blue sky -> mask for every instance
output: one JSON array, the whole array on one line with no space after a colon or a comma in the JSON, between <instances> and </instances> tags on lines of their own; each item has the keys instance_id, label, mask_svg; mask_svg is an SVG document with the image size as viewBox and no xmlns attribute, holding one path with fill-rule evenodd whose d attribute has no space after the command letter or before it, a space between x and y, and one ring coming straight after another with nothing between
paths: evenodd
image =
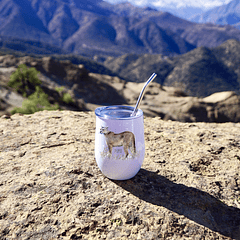
<instances>
[{"instance_id":1,"label":"blue sky","mask_svg":"<svg viewBox=\"0 0 240 240\"><path fill-rule=\"evenodd\" d=\"M147 0L129 0L127 1L133 4L133 5L142 6L153 6L158 8L163 7L172 7L176 8L189 7L199 7L203 9L208 9L226 4L230 2L232 0L197 0L199 1L193 0ZM126 2L127 0L104 0L111 3L115 3Z\"/></svg>"}]
</instances>

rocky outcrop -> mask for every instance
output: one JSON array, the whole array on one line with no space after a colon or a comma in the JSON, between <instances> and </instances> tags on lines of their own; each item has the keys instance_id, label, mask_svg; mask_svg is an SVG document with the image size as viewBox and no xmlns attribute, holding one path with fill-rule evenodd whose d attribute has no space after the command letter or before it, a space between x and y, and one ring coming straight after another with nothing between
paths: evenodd
<instances>
[{"instance_id":1,"label":"rocky outcrop","mask_svg":"<svg viewBox=\"0 0 240 240\"><path fill-rule=\"evenodd\" d=\"M147 87L141 106L141 108L147 116L159 116L165 120L170 120L185 122L240 122L240 96L233 92L232 91L215 93L205 98L200 98L187 96L180 88L168 87L164 87L154 81ZM125 98L128 104L135 105L144 83L137 83L121 81L117 81L118 78L90 73L91 76L109 84ZM93 111L96 106L94 104L93 108L89 106Z\"/></svg>"},{"instance_id":2,"label":"rocky outcrop","mask_svg":"<svg viewBox=\"0 0 240 240\"><path fill-rule=\"evenodd\" d=\"M79 110L86 110L87 108L85 103L89 103L106 104L110 102L113 104L122 104L126 103L125 99L113 88L108 84L90 76L88 70L82 65L77 65L73 64L69 61L58 61L50 57L36 58L28 56L18 58L11 55L0 56L0 98L9 105L18 106L11 103L15 100L9 95L18 95L17 97L22 99L20 102L23 101L23 97L12 91L14 90L7 88L6 87L11 75L20 64L25 64L29 67L35 67L40 72L38 76L42 83L42 87L49 96L51 102L58 102L62 109ZM69 104L59 101L61 96L58 90L56 90L63 87L65 92L70 94L73 100L73 103ZM5 90L8 91L9 98L5 98ZM8 113L12 108L10 107L4 110ZM2 90L4 93L1 94Z\"/></svg>"},{"instance_id":3,"label":"rocky outcrop","mask_svg":"<svg viewBox=\"0 0 240 240\"><path fill-rule=\"evenodd\" d=\"M93 112L88 113L64 111L43 112L23 116L16 114L10 117L4 116L0 119L0 239L164 239L168 240L177 239L240 239L240 134L240 124L228 123L221 124L211 123L184 123L169 121L163 121L159 118L144 118L146 152L144 162L140 171L134 178L126 181L113 181L103 176L98 168L94 158L95 117Z\"/></svg>"},{"instance_id":4,"label":"rocky outcrop","mask_svg":"<svg viewBox=\"0 0 240 240\"><path fill-rule=\"evenodd\" d=\"M200 98L194 98L186 99L185 103L183 102L178 108L177 106L173 109L168 112L166 118L175 119L185 122L216 122L220 123L227 122L240 122L240 96L235 94L234 92L221 92L213 94L208 97L202 99Z\"/></svg>"},{"instance_id":5,"label":"rocky outcrop","mask_svg":"<svg viewBox=\"0 0 240 240\"><path fill-rule=\"evenodd\" d=\"M144 83L127 82L116 76L111 76L89 72L83 65L77 65L73 64L69 61L58 61L50 57L38 58L26 57L16 58L8 55L0 58L0 83L2 86L0 89L0 98L3 100L0 103L2 114L7 113L6 109L11 110L11 106L20 106L23 100L23 97L10 89L6 87L7 83L12 72L15 71L17 66L23 63L30 67L34 67L40 72L39 78L42 82L42 87L49 97L52 102L59 101L60 93L57 89L64 87L63 91L69 93L75 102L70 104L66 104L59 102L62 109L77 110L93 110L100 105L119 105L124 104L131 105L135 105ZM240 122L240 96L232 91L216 93L205 98L200 98L187 96L181 88L173 87L166 87L154 82L147 88L141 107L147 116L159 116L165 120L169 119L184 122Z\"/></svg>"}]
</instances>

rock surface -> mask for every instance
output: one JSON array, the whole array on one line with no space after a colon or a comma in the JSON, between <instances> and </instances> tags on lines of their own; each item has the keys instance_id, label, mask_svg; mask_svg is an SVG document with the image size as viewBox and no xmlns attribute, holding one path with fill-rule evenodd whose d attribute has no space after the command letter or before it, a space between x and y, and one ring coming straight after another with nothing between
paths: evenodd
<instances>
[{"instance_id":1,"label":"rock surface","mask_svg":"<svg viewBox=\"0 0 240 240\"><path fill-rule=\"evenodd\" d=\"M1 116L0 122L0 239L168 239L240 239L240 123L228 123L221 124L211 123L182 123L146 117L144 121L146 152L144 163L138 174L132 179L125 181L113 181L103 176L98 168L94 158L94 147L95 117L93 112L88 113L65 111L56 111L50 112L44 111L29 115Z\"/></svg>"}]
</instances>

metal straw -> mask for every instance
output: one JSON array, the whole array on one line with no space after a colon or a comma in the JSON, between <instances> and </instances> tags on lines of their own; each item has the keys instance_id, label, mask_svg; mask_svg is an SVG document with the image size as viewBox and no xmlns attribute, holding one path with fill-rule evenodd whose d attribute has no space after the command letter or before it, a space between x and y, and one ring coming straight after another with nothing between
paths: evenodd
<instances>
[{"instance_id":1,"label":"metal straw","mask_svg":"<svg viewBox=\"0 0 240 240\"><path fill-rule=\"evenodd\" d=\"M150 84L152 82L157 75L156 73L153 73L147 81L142 89L142 90L139 96L135 107L131 115L131 116L135 116L137 112L138 108L138 107L140 104L144 94L145 90L149 83Z\"/></svg>"}]
</instances>

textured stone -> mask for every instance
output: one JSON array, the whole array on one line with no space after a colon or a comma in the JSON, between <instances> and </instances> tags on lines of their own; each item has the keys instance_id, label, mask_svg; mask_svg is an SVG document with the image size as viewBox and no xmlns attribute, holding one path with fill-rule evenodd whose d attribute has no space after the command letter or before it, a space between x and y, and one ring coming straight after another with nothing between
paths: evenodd
<instances>
[{"instance_id":1,"label":"textured stone","mask_svg":"<svg viewBox=\"0 0 240 240\"><path fill-rule=\"evenodd\" d=\"M210 123L182 123L146 117L144 121L145 131L146 154L142 168L134 178L126 181L113 181L103 176L98 168L94 158L94 147L95 117L93 112L88 113L65 111L56 111L50 112L44 111L29 115L23 115L16 114L10 117L0 117L0 239L170 239L240 239L240 123L226 123L222 124Z\"/></svg>"}]
</instances>

